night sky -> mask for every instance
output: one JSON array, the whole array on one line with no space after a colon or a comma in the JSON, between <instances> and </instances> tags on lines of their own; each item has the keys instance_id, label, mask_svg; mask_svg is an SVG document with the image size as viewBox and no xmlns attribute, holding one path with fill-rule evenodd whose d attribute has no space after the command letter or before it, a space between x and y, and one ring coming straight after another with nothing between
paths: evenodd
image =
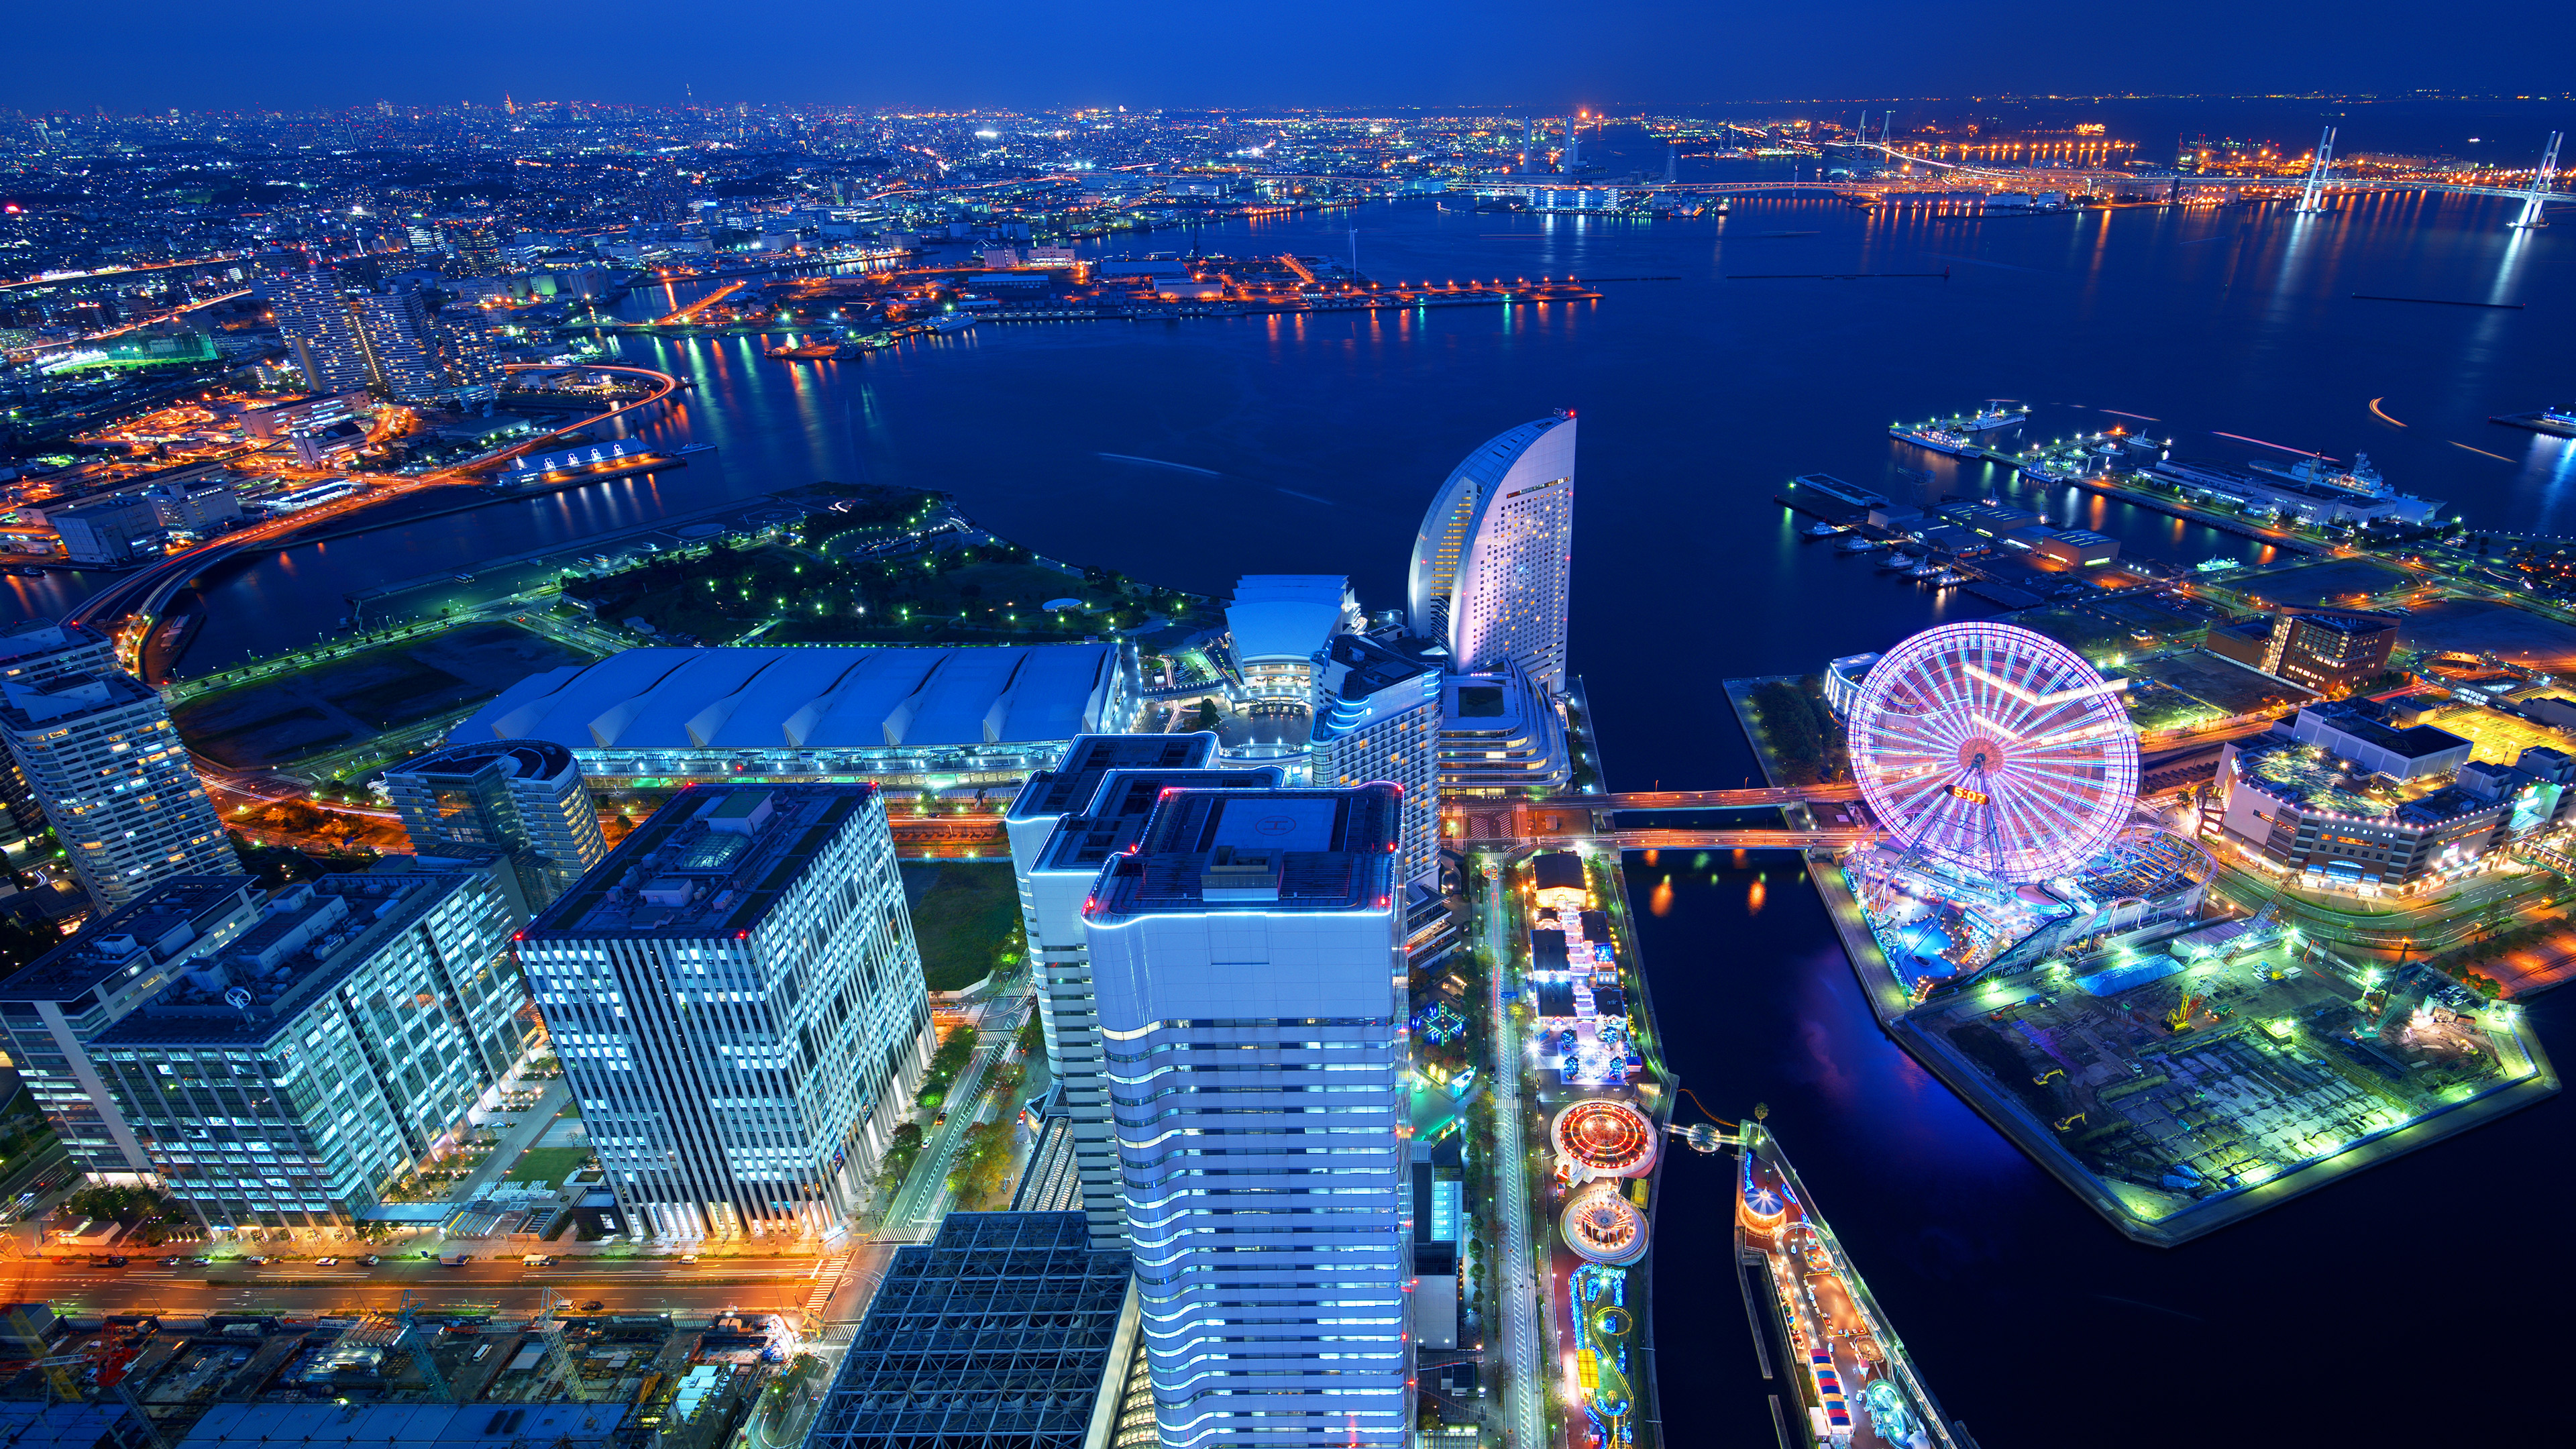
<instances>
[{"instance_id":1,"label":"night sky","mask_svg":"<svg viewBox=\"0 0 2576 1449\"><path fill-rule=\"evenodd\" d=\"M2574 85L2564 59L2565 10L2529 0L2355 0L2324 6L2201 1L2091 6L2012 1L1850 0L1793 6L1630 0L1236 4L735 4L650 0L564 7L478 0L368 6L293 0L250 6L127 0L112 4L15 6L0 106L19 110L320 109L384 100L424 106L539 99L650 103L745 101L865 106L1392 106L1536 108L1680 106L1724 100L2022 94L2396 92L2417 89L2562 92Z\"/></svg>"}]
</instances>

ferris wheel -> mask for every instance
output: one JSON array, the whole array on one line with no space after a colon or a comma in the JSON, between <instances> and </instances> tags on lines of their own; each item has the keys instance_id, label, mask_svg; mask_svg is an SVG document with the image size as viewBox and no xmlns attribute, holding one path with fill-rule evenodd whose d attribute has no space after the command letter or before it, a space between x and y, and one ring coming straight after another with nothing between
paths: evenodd
<instances>
[{"instance_id":1,"label":"ferris wheel","mask_svg":"<svg viewBox=\"0 0 2576 1449\"><path fill-rule=\"evenodd\" d=\"M1973 622L1940 626L1908 638L1869 669L1853 701L1848 720L1849 755L1864 798L1882 826L1909 848L1994 881L2016 884L2070 874L2112 842L2128 820L2139 779L2136 735L2116 692L2079 654L2043 634L2003 624Z\"/></svg>"}]
</instances>

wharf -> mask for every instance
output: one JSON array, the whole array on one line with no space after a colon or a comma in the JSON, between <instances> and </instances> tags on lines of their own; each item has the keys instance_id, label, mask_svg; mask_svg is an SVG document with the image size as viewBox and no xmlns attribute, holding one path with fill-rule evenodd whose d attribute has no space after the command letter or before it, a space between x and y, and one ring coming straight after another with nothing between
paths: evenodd
<instances>
[{"instance_id":1,"label":"wharf","mask_svg":"<svg viewBox=\"0 0 2576 1449\"><path fill-rule=\"evenodd\" d=\"M2236 516L2205 509L2173 497L2127 484L2110 474L2082 474L2066 477L2043 477L2024 471L2020 457L2001 449L1975 444L1950 454L1955 457L1991 462L2016 471L2044 486L2062 484L2283 549L2306 554L2325 555L2333 552L2330 545L2276 529L2266 528Z\"/></svg>"},{"instance_id":2,"label":"wharf","mask_svg":"<svg viewBox=\"0 0 2576 1449\"><path fill-rule=\"evenodd\" d=\"M2527 430L2564 439L2576 439L2576 421L2570 421L2563 411L2554 414L2548 410L2491 416L2488 420L2493 423Z\"/></svg>"},{"instance_id":3,"label":"wharf","mask_svg":"<svg viewBox=\"0 0 2576 1449\"><path fill-rule=\"evenodd\" d=\"M1964 1424L1949 1420L1810 1193L1761 1121L1748 1119L1740 1127L1738 1199L1732 1213L1738 1276L1764 1377L1776 1379L1772 1359L1776 1348L1810 1427L1824 1419L1824 1438L1866 1449L1908 1444L1924 1449L1977 1449ZM1765 1315L1741 1269L1758 1266L1769 1279ZM1774 1416L1786 1443L1791 1437L1774 1395Z\"/></svg>"},{"instance_id":4,"label":"wharf","mask_svg":"<svg viewBox=\"0 0 2576 1449\"><path fill-rule=\"evenodd\" d=\"M1809 848L1801 855L1860 987L1883 1032L2120 1233L2147 1246L2174 1247L2344 1178L2555 1096L2561 1088L2550 1059L2529 1024L2512 1027L2514 1042L2531 1069L2383 1130L2364 1135L2332 1153L2295 1164L2275 1177L2224 1192L2156 1219L2146 1218L2070 1152L2050 1124L2031 1116L1999 1083L1927 1028L1876 939L1833 850ZM1747 718L1750 690L1762 680L1726 681L1743 732L1770 784L1779 785L1773 762ZM2024 972L2003 987L2002 1002L2019 1003L2041 989L2036 972ZM1806 825L1803 803L1784 810L1793 825ZM1937 1011L1958 1005L1953 999L1932 1004Z\"/></svg>"}]
</instances>

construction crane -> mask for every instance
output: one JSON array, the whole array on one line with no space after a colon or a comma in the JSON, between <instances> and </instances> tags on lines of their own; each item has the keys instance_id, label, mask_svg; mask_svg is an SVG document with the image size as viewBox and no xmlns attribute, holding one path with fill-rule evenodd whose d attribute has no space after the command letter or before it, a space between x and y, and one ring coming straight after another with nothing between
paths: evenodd
<instances>
[{"instance_id":1,"label":"construction crane","mask_svg":"<svg viewBox=\"0 0 2576 1449\"><path fill-rule=\"evenodd\" d=\"M2198 993L2187 993L2181 1003L2164 1019L2168 1028L2177 1033L2188 1028L2203 999Z\"/></svg>"}]
</instances>

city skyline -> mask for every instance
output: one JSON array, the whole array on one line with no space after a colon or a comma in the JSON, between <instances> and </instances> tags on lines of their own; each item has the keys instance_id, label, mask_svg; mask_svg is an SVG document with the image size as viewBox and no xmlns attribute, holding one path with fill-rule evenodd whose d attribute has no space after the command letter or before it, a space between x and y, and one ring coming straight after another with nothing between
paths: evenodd
<instances>
[{"instance_id":1,"label":"city skyline","mask_svg":"<svg viewBox=\"0 0 2576 1449\"><path fill-rule=\"evenodd\" d=\"M2272 19L1916 15L1869 3L1826 20L1748 11L1395 11L1370 35L1228 15L1190 29L1047 15L995 44L906 15L729 28L714 45L646 10L574 55L468 10L338 65L380 22L270 26L260 65L207 63L243 100L291 82L317 110L0 114L0 684L11 887L0 891L0 1044L27 1091L0 1121L0 1247L22 1278L1 1344L48 1380L30 1432L217 1449L323 1438L782 1446L1381 1445L1388 1449L1973 1449L2065 1437L2154 1449L2171 1426L2097 1412L2099 1365L2191 1387L2203 1436L2253 1444L2439 1442L2460 1411L2441 1395L2280 1394L2352 1375L2354 1342L2284 1325L2388 1319L2387 1228L2433 1201L2507 1210L2573 1192L2554 1063L2576 970L2576 420L2552 323L2576 242L2575 100L2327 97L1847 101L1625 110L1592 85L1938 67L1945 82L2284 63ZM1267 79L1382 91L1401 67L1423 93L1476 80L1571 99L1374 114L1241 105ZM709 96L760 59L769 85L1015 87L1010 110L797 105ZM2545 1231L2516 1242L2525 1274L2446 1277L2464 1310L2512 1317L2569 1251ZM1050 110L1045 85L1123 87L1137 79L1223 103ZM557 85L683 86L679 101L602 105L516 89L536 54ZM2294 56L2364 85L2370 9ZM2546 1438L2550 1400L2503 1393L2478 1406L2495 1434ZM458 96L323 106L325 88L411 79ZM2260 1384L2207 1378L2228 1354L2266 1362ZM2446 30L2403 77L2438 89Z\"/></svg>"},{"instance_id":2,"label":"city skyline","mask_svg":"<svg viewBox=\"0 0 2576 1449\"><path fill-rule=\"evenodd\" d=\"M759 103L937 108L1026 106L1190 107L1403 105L1563 110L1930 95L2409 93L2428 88L2508 95L2552 92L2548 63L2484 43L2533 16L2529 5L2470 0L2428 27L2417 8L2381 0L2345 9L2340 30L2322 31L2306 17L2200 3L2154 10L2151 20L2174 34L2225 34L2228 43L2138 52L2135 9L2077 13L2019 0L1981 6L1976 24L1884 0L1837 8L1832 25L1751 5L1689 6L1662 0L1616 0L1575 12L1529 0L1473 7L1433 0L1373 11L1370 46L1340 32L1285 35L1248 17L1200 16L1189 35L1143 43L1081 15L1033 15L1000 44L951 49L935 20L895 11L805 17L810 44L729 54L672 47L698 13L657 0L588 42L574 61L542 49L490 45L488 30L523 18L495 4L466 4L429 30L392 18L326 11L296 4L275 15L285 40L197 28L184 54L133 56L113 71L46 69L22 77L18 105L42 109L351 106L387 99L406 105L500 104L502 96L661 105ZM21 41L36 53L75 55L95 40L71 14L32 16ZM128 11L138 28L186 24L192 12L171 0L148 0ZM854 73L837 41L905 56L892 74ZM1206 55L1250 56L1250 65L1192 66Z\"/></svg>"}]
</instances>

